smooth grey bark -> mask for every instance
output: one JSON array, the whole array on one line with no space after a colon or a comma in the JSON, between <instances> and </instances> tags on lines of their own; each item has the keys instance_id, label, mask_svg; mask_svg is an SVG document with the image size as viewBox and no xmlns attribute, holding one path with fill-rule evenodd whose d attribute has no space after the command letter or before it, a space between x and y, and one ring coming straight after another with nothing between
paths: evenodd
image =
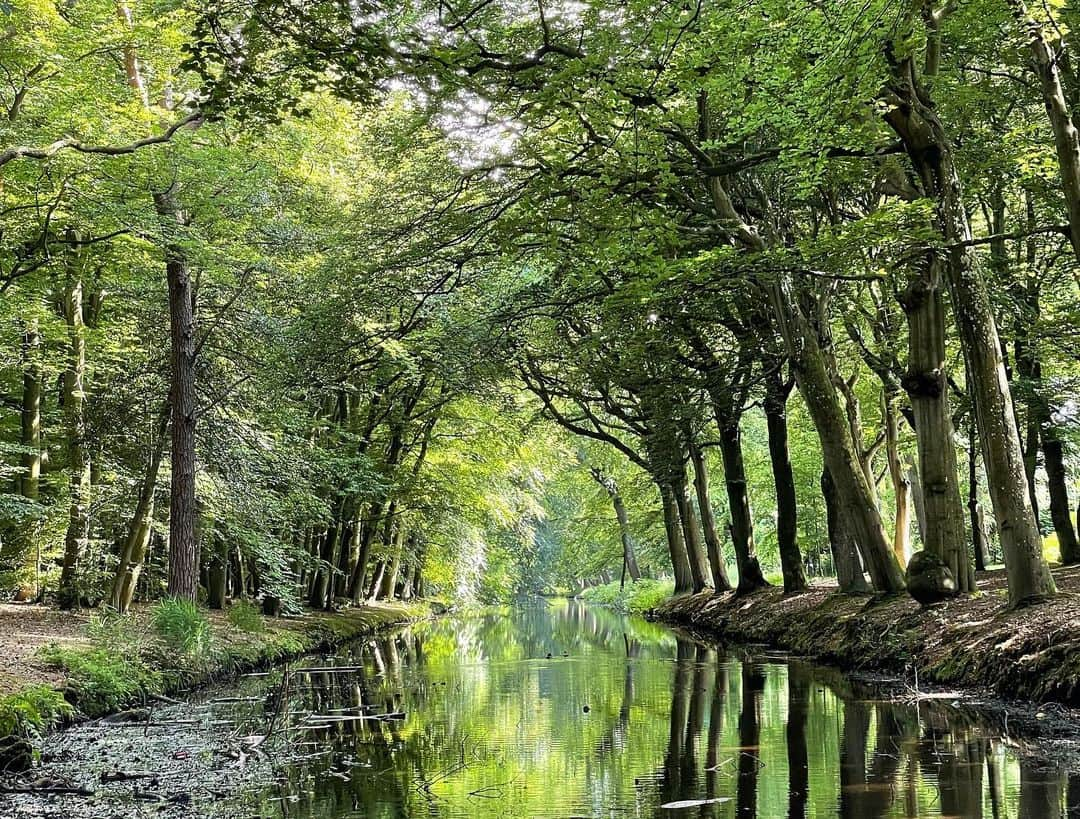
<instances>
[{"instance_id":1,"label":"smooth grey bark","mask_svg":"<svg viewBox=\"0 0 1080 819\"><path fill-rule=\"evenodd\" d=\"M80 591L78 583L79 563L87 548L90 532L91 467L88 447L85 411L85 380L86 357L82 270L84 252L73 249L68 258L61 304L64 319L67 326L67 364L63 376L63 410L69 457L69 513L57 600L62 609L70 609L79 606ZM77 248L78 236L70 232L73 248Z\"/></svg>"},{"instance_id":2,"label":"smooth grey bark","mask_svg":"<svg viewBox=\"0 0 1080 819\"><path fill-rule=\"evenodd\" d=\"M848 528L837 497L837 489L827 466L821 474L821 489L826 508L827 529L834 566L840 591L847 594L862 594L871 590L865 579L858 549Z\"/></svg>"}]
</instances>

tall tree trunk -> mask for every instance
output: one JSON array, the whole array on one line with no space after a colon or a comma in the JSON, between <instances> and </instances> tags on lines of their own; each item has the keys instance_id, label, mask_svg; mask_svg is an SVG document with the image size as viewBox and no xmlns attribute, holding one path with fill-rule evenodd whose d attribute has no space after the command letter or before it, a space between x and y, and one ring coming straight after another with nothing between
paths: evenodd
<instances>
[{"instance_id":1,"label":"tall tree trunk","mask_svg":"<svg viewBox=\"0 0 1080 819\"><path fill-rule=\"evenodd\" d=\"M885 530L855 444L852 440L846 415L840 404L822 352L817 334L798 303L790 272L780 271L769 290L770 299L798 385L818 434L825 463L836 487L837 507L861 553L875 588L881 591L892 592L904 589L904 578Z\"/></svg>"},{"instance_id":2,"label":"tall tree trunk","mask_svg":"<svg viewBox=\"0 0 1080 819\"><path fill-rule=\"evenodd\" d=\"M797 498L793 471L790 459L786 405L790 389L783 381L779 366L767 368L764 407L767 427L769 452L777 503L777 539L785 593L794 593L807 589L807 582L798 541L797 516Z\"/></svg>"},{"instance_id":3,"label":"tall tree trunk","mask_svg":"<svg viewBox=\"0 0 1080 819\"><path fill-rule=\"evenodd\" d=\"M976 571L985 571L988 564L989 545L986 534L984 515L979 499L977 462L978 452L976 441L977 431L973 415L969 425L968 468L969 487L968 496L968 507L970 519L970 525L973 535L973 547L975 562Z\"/></svg>"},{"instance_id":4,"label":"tall tree trunk","mask_svg":"<svg viewBox=\"0 0 1080 819\"><path fill-rule=\"evenodd\" d=\"M686 594L694 591L694 579L691 571L689 558L683 534L679 508L673 488L665 483L659 483L666 537L675 580L675 594Z\"/></svg>"},{"instance_id":5,"label":"tall tree trunk","mask_svg":"<svg viewBox=\"0 0 1080 819\"><path fill-rule=\"evenodd\" d=\"M365 576L370 554L370 550L382 512L382 504L377 502L371 505L361 522L360 542L357 553L357 558L353 568L349 586L349 595L355 603L359 603L363 597Z\"/></svg>"},{"instance_id":6,"label":"tall tree trunk","mask_svg":"<svg viewBox=\"0 0 1080 819\"><path fill-rule=\"evenodd\" d=\"M68 443L70 486L69 515L58 595L60 608L69 609L78 606L80 595L78 579L79 563L86 550L90 532L90 514L91 468L88 449L85 409L85 375L86 357L83 312L82 253L73 249L68 264L62 305L68 332L68 361L63 377L64 417Z\"/></svg>"},{"instance_id":7,"label":"tall tree trunk","mask_svg":"<svg viewBox=\"0 0 1080 819\"><path fill-rule=\"evenodd\" d=\"M691 440L689 451L694 473L694 484L700 518L712 576L714 590L718 592L730 590L731 586L726 570L726 564L711 502L707 466L703 451Z\"/></svg>"},{"instance_id":8,"label":"tall tree trunk","mask_svg":"<svg viewBox=\"0 0 1080 819\"><path fill-rule=\"evenodd\" d=\"M385 572L377 594L377 599L393 599L402 560L402 556L405 528L400 522L395 528L396 530L392 538L391 553L388 559L388 567Z\"/></svg>"},{"instance_id":9,"label":"tall tree trunk","mask_svg":"<svg viewBox=\"0 0 1080 819\"><path fill-rule=\"evenodd\" d=\"M710 581L710 570L697 518L690 500L689 492L684 471L681 481L672 487L680 521L692 579L692 591L697 593L713 585Z\"/></svg>"},{"instance_id":10,"label":"tall tree trunk","mask_svg":"<svg viewBox=\"0 0 1080 819\"><path fill-rule=\"evenodd\" d=\"M738 414L726 415L717 408L720 447L725 477L725 483L729 505L732 537L739 577L736 589L736 594L745 594L768 585L762 572L756 553L747 481L741 445L741 433Z\"/></svg>"},{"instance_id":11,"label":"tall tree trunk","mask_svg":"<svg viewBox=\"0 0 1080 819\"><path fill-rule=\"evenodd\" d=\"M41 338L36 319L26 323L23 339L23 386L21 408L21 443L24 449L21 458L22 471L19 482L19 491L22 497L32 501L38 499L41 468L41 412L42 380L39 353Z\"/></svg>"},{"instance_id":12,"label":"tall tree trunk","mask_svg":"<svg viewBox=\"0 0 1080 819\"><path fill-rule=\"evenodd\" d=\"M911 403L918 449L921 494L926 526L923 536L923 548L941 559L951 570L960 591L973 590L966 548L963 505L960 491L946 361L946 327L941 264L936 257L924 259L919 273L913 275L901 299L908 321L908 368L901 382Z\"/></svg>"},{"instance_id":13,"label":"tall tree trunk","mask_svg":"<svg viewBox=\"0 0 1080 819\"><path fill-rule=\"evenodd\" d=\"M156 428L156 436L152 442L150 455L134 513L128 526L110 596L110 605L122 614L128 610L132 602L150 538L156 485L164 452L169 418L169 405L167 401L159 416Z\"/></svg>"},{"instance_id":14,"label":"tall tree trunk","mask_svg":"<svg viewBox=\"0 0 1080 819\"><path fill-rule=\"evenodd\" d=\"M887 388L883 392L883 409L885 414L886 454L890 478L893 486L895 503L895 521L893 539L893 551L901 567L906 567L911 551L910 545L911 487L901 459L899 426L900 422L899 399L898 393Z\"/></svg>"},{"instance_id":15,"label":"tall tree trunk","mask_svg":"<svg viewBox=\"0 0 1080 819\"><path fill-rule=\"evenodd\" d=\"M195 380L196 346L193 296L187 258L177 233L188 223L177 201L174 187L154 193L154 203L166 238L165 257L169 296L171 354L171 466L169 563L167 592L170 596L192 601L196 599L198 585L199 545L196 535L197 510L195 480L196 385Z\"/></svg>"},{"instance_id":16,"label":"tall tree trunk","mask_svg":"<svg viewBox=\"0 0 1080 819\"><path fill-rule=\"evenodd\" d=\"M998 334L985 282L977 269L973 255L970 224L962 201L962 188L945 131L923 88L918 90L913 61L910 56L894 63L886 120L902 140L927 196L936 199L936 226L948 244L946 274L973 395L989 488L1006 564L1010 605L1014 607L1031 600L1052 596L1057 589L1042 554L1042 541L1030 502L1021 447Z\"/></svg>"},{"instance_id":17,"label":"tall tree trunk","mask_svg":"<svg viewBox=\"0 0 1080 819\"><path fill-rule=\"evenodd\" d=\"M837 489L827 466L821 474L821 489L826 508L827 528L839 590L846 594L860 594L868 592L870 588L865 579L857 546L846 523L837 495Z\"/></svg>"},{"instance_id":18,"label":"tall tree trunk","mask_svg":"<svg viewBox=\"0 0 1080 819\"><path fill-rule=\"evenodd\" d=\"M1050 499L1050 513L1059 544L1062 564L1071 565L1080 562L1080 546L1077 539L1077 533L1072 524L1066 473L1063 454L1063 446L1051 419L1042 429L1042 442Z\"/></svg>"},{"instance_id":19,"label":"tall tree trunk","mask_svg":"<svg viewBox=\"0 0 1080 819\"><path fill-rule=\"evenodd\" d=\"M1075 127L1059 72L1059 57L1045 38L1043 27L1030 14L1023 0L1005 0L1019 25L1028 35L1029 48L1040 83L1043 100L1053 133L1062 187L1067 207L1071 243L1076 257L1080 261L1080 135Z\"/></svg>"},{"instance_id":20,"label":"tall tree trunk","mask_svg":"<svg viewBox=\"0 0 1080 819\"><path fill-rule=\"evenodd\" d=\"M618 524L623 554L623 571L630 576L633 581L637 581L641 576L636 559L630 528L629 517L617 483L614 478L603 473L600 469L594 467L589 470L591 475L607 493L612 503Z\"/></svg>"},{"instance_id":21,"label":"tall tree trunk","mask_svg":"<svg viewBox=\"0 0 1080 819\"><path fill-rule=\"evenodd\" d=\"M319 554L320 565L315 576L308 602L309 606L313 608L325 608L328 599L334 568L334 558L341 530L344 500L340 500L333 506L332 519L320 543Z\"/></svg>"}]
</instances>

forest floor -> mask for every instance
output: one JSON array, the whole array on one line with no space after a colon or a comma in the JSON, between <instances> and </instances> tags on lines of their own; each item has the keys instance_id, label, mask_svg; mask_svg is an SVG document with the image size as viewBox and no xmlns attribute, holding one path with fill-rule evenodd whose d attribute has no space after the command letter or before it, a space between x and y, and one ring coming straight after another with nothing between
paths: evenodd
<instances>
[{"instance_id":1,"label":"forest floor","mask_svg":"<svg viewBox=\"0 0 1080 819\"><path fill-rule=\"evenodd\" d=\"M1059 594L1052 600L1012 611L1007 609L1007 590L1003 569L978 573L978 594L960 596L936 607L922 608L907 595L848 596L839 594L835 587L815 586L805 593L789 595L774 587L738 598L733 592L716 595L709 593L671 598L653 611L656 619L692 628L731 642L765 644L850 670L885 671L922 683L983 688L1004 699L1080 705L1080 566L1054 569Z\"/></svg>"},{"instance_id":2,"label":"forest floor","mask_svg":"<svg viewBox=\"0 0 1080 819\"><path fill-rule=\"evenodd\" d=\"M162 644L152 631L149 608L140 608L118 625L94 628L94 612L62 612L41 605L0 603L0 722L34 687L45 686L61 691L76 706L75 717L100 717L144 701L148 695L172 695L311 652L328 649L379 630L427 616L431 610L424 604L375 603L338 612L308 612L297 618L263 618L263 628L245 632L230 623L224 611L207 612L211 633L208 649L198 656L187 656Z\"/></svg>"}]
</instances>

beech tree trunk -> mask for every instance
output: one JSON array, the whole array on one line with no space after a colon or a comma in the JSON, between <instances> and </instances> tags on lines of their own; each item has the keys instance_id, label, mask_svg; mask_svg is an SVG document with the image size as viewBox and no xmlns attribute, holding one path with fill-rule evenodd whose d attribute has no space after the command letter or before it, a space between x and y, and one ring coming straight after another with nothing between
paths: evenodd
<instances>
[{"instance_id":1,"label":"beech tree trunk","mask_svg":"<svg viewBox=\"0 0 1080 819\"><path fill-rule=\"evenodd\" d=\"M722 544L717 528L711 502L707 468L703 451L692 441L690 447L690 454L694 472L694 484L701 524L713 580L713 589L718 592L730 590L731 586L726 570L726 563L723 553Z\"/></svg>"},{"instance_id":2,"label":"beech tree trunk","mask_svg":"<svg viewBox=\"0 0 1080 819\"><path fill-rule=\"evenodd\" d=\"M21 443L24 448L21 458L22 471L19 482L19 492L25 499L34 500L38 499L41 468L41 402L42 390L39 354L41 340L37 320L27 322L23 338L23 384L21 408Z\"/></svg>"},{"instance_id":3,"label":"beech tree trunk","mask_svg":"<svg viewBox=\"0 0 1080 819\"><path fill-rule=\"evenodd\" d=\"M978 485L977 459L978 451L976 442L977 432L975 423L973 418L969 428L968 464L969 478L968 507L970 519L970 525L973 535L973 547L976 571L985 571L989 561L989 544L987 538L985 526L984 513L979 500Z\"/></svg>"},{"instance_id":4,"label":"beech tree trunk","mask_svg":"<svg viewBox=\"0 0 1080 819\"><path fill-rule=\"evenodd\" d=\"M1043 451L1050 498L1050 512L1055 531L1058 537L1062 564L1071 565L1080 562L1080 545L1072 522L1063 452L1063 446L1051 421L1042 431Z\"/></svg>"},{"instance_id":5,"label":"beech tree trunk","mask_svg":"<svg viewBox=\"0 0 1080 819\"><path fill-rule=\"evenodd\" d=\"M661 495L666 538L675 580L675 595L694 592L694 579L691 571L689 557L683 535L682 523L675 493L670 485L661 483L659 487Z\"/></svg>"},{"instance_id":6,"label":"beech tree trunk","mask_svg":"<svg viewBox=\"0 0 1080 819\"><path fill-rule=\"evenodd\" d=\"M154 203L166 237L165 257L169 296L171 354L171 449L170 532L167 592L169 596L194 601L198 595L199 545L196 535L197 516L195 478L196 387L195 378L196 348L194 307L188 263L177 233L188 222L176 199L174 188L154 193Z\"/></svg>"},{"instance_id":7,"label":"beech tree trunk","mask_svg":"<svg viewBox=\"0 0 1080 819\"><path fill-rule=\"evenodd\" d=\"M90 532L90 514L91 468L88 448L85 412L85 329L83 314L82 254L74 249L69 260L62 304L68 335L68 361L63 377L64 417L67 437L69 461L69 515L58 595L60 608L69 609L77 607L80 601L78 578L80 561L86 550Z\"/></svg>"},{"instance_id":8,"label":"beech tree trunk","mask_svg":"<svg viewBox=\"0 0 1080 819\"><path fill-rule=\"evenodd\" d=\"M169 419L169 406L168 401L159 416L155 437L151 446L151 452L137 502L122 548L110 596L110 605L122 614L130 608L144 561L150 538L154 504L154 495L164 453Z\"/></svg>"},{"instance_id":9,"label":"beech tree trunk","mask_svg":"<svg viewBox=\"0 0 1080 819\"><path fill-rule=\"evenodd\" d=\"M899 396L896 392L886 389L883 393L883 407L885 415L886 453L889 472L894 491L895 507L895 521L893 537L893 550L898 562L902 568L906 566L911 554L910 542L911 494L911 486L901 460L899 447L900 441L899 429L900 415L898 406Z\"/></svg>"},{"instance_id":10,"label":"beech tree trunk","mask_svg":"<svg viewBox=\"0 0 1080 819\"><path fill-rule=\"evenodd\" d=\"M875 589L888 592L900 591L905 587L904 578L885 530L855 444L851 438L848 422L829 374L816 332L797 301L790 272L779 271L769 291L770 299L798 385L818 434L825 463L836 487L836 501L847 530L854 539L870 574Z\"/></svg>"},{"instance_id":11,"label":"beech tree trunk","mask_svg":"<svg viewBox=\"0 0 1080 819\"><path fill-rule=\"evenodd\" d=\"M827 528L834 567L840 591L847 594L862 594L871 590L865 579L857 546L846 524L840 504L838 500L836 486L826 466L821 475L821 489L826 508Z\"/></svg>"},{"instance_id":12,"label":"beech tree trunk","mask_svg":"<svg viewBox=\"0 0 1080 819\"><path fill-rule=\"evenodd\" d=\"M717 408L720 448L723 463L731 524L731 532L739 576L736 589L736 594L745 594L768 585L763 575L756 553L747 481L741 443L741 433L738 416L725 415Z\"/></svg>"},{"instance_id":13,"label":"beech tree trunk","mask_svg":"<svg viewBox=\"0 0 1080 819\"><path fill-rule=\"evenodd\" d=\"M763 407L766 418L770 459L777 502L777 539L785 593L794 593L807 589L807 582L798 541L797 514L797 498L793 471L790 458L786 405L791 387L784 383L778 366L771 367L766 375L766 393Z\"/></svg>"},{"instance_id":14,"label":"beech tree trunk","mask_svg":"<svg viewBox=\"0 0 1080 819\"><path fill-rule=\"evenodd\" d=\"M964 512L959 482L946 362L946 326L941 263L934 257L926 259L909 283L901 299L908 323L908 368L901 382L910 400L918 449L919 471L925 528L922 533L924 549L940 558L950 568L960 591L973 591L973 575L969 569L964 528Z\"/></svg>"},{"instance_id":15,"label":"beech tree trunk","mask_svg":"<svg viewBox=\"0 0 1080 819\"><path fill-rule=\"evenodd\" d=\"M692 591L696 593L712 586L708 561L696 515L690 500L688 487L684 473L682 480L672 487L681 526L692 579Z\"/></svg>"},{"instance_id":16,"label":"beech tree trunk","mask_svg":"<svg viewBox=\"0 0 1080 819\"><path fill-rule=\"evenodd\" d=\"M1057 589L1042 554L1042 541L1031 505L1013 404L1006 376L999 337L986 286L973 259L970 224L962 201L962 188L945 131L923 88L919 89L911 56L893 63L893 80L886 119L900 137L928 196L935 198L937 228L949 246L945 266L949 290L970 380L990 494L1006 564L1010 605L1014 607L1031 600L1052 596Z\"/></svg>"},{"instance_id":17,"label":"beech tree trunk","mask_svg":"<svg viewBox=\"0 0 1080 819\"><path fill-rule=\"evenodd\" d=\"M612 477L603 473L600 469L594 467L590 469L591 476L607 493L612 503L618 524L623 554L623 575L628 574L633 581L637 581L641 575L636 559L630 528L629 517L617 483Z\"/></svg>"}]
</instances>

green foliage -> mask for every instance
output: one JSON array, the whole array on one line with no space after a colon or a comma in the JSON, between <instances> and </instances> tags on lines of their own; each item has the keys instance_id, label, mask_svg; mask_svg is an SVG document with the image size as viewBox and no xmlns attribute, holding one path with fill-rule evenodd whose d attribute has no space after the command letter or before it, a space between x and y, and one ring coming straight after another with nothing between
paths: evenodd
<instances>
[{"instance_id":1,"label":"green foliage","mask_svg":"<svg viewBox=\"0 0 1080 819\"><path fill-rule=\"evenodd\" d=\"M244 599L235 602L228 609L226 615L228 622L235 628L246 633L253 634L262 633L266 628L259 608L249 600Z\"/></svg>"},{"instance_id":2,"label":"green foliage","mask_svg":"<svg viewBox=\"0 0 1080 819\"><path fill-rule=\"evenodd\" d=\"M580 596L589 602L610 607L622 612L641 615L652 609L671 596L674 590L672 582L644 579L633 582L627 582L623 588L618 581L585 589Z\"/></svg>"},{"instance_id":3,"label":"green foliage","mask_svg":"<svg viewBox=\"0 0 1080 819\"><path fill-rule=\"evenodd\" d=\"M176 598L166 598L155 604L150 613L151 621L154 631L167 647L194 658L205 657L210 651L214 640L210 624L205 613L193 602Z\"/></svg>"},{"instance_id":4,"label":"green foliage","mask_svg":"<svg viewBox=\"0 0 1080 819\"><path fill-rule=\"evenodd\" d=\"M147 692L158 690L161 682L161 673L149 667L139 655L126 652L119 652L107 647L83 648L51 644L40 649L40 657L50 666L66 673L68 679L67 688L69 695L81 712L89 714L101 714L120 709L139 699Z\"/></svg>"},{"instance_id":5,"label":"green foliage","mask_svg":"<svg viewBox=\"0 0 1080 819\"><path fill-rule=\"evenodd\" d=\"M60 691L46 685L33 685L0 699L0 737L14 734L22 736L38 735L42 732L55 726L73 713L73 708Z\"/></svg>"}]
</instances>

